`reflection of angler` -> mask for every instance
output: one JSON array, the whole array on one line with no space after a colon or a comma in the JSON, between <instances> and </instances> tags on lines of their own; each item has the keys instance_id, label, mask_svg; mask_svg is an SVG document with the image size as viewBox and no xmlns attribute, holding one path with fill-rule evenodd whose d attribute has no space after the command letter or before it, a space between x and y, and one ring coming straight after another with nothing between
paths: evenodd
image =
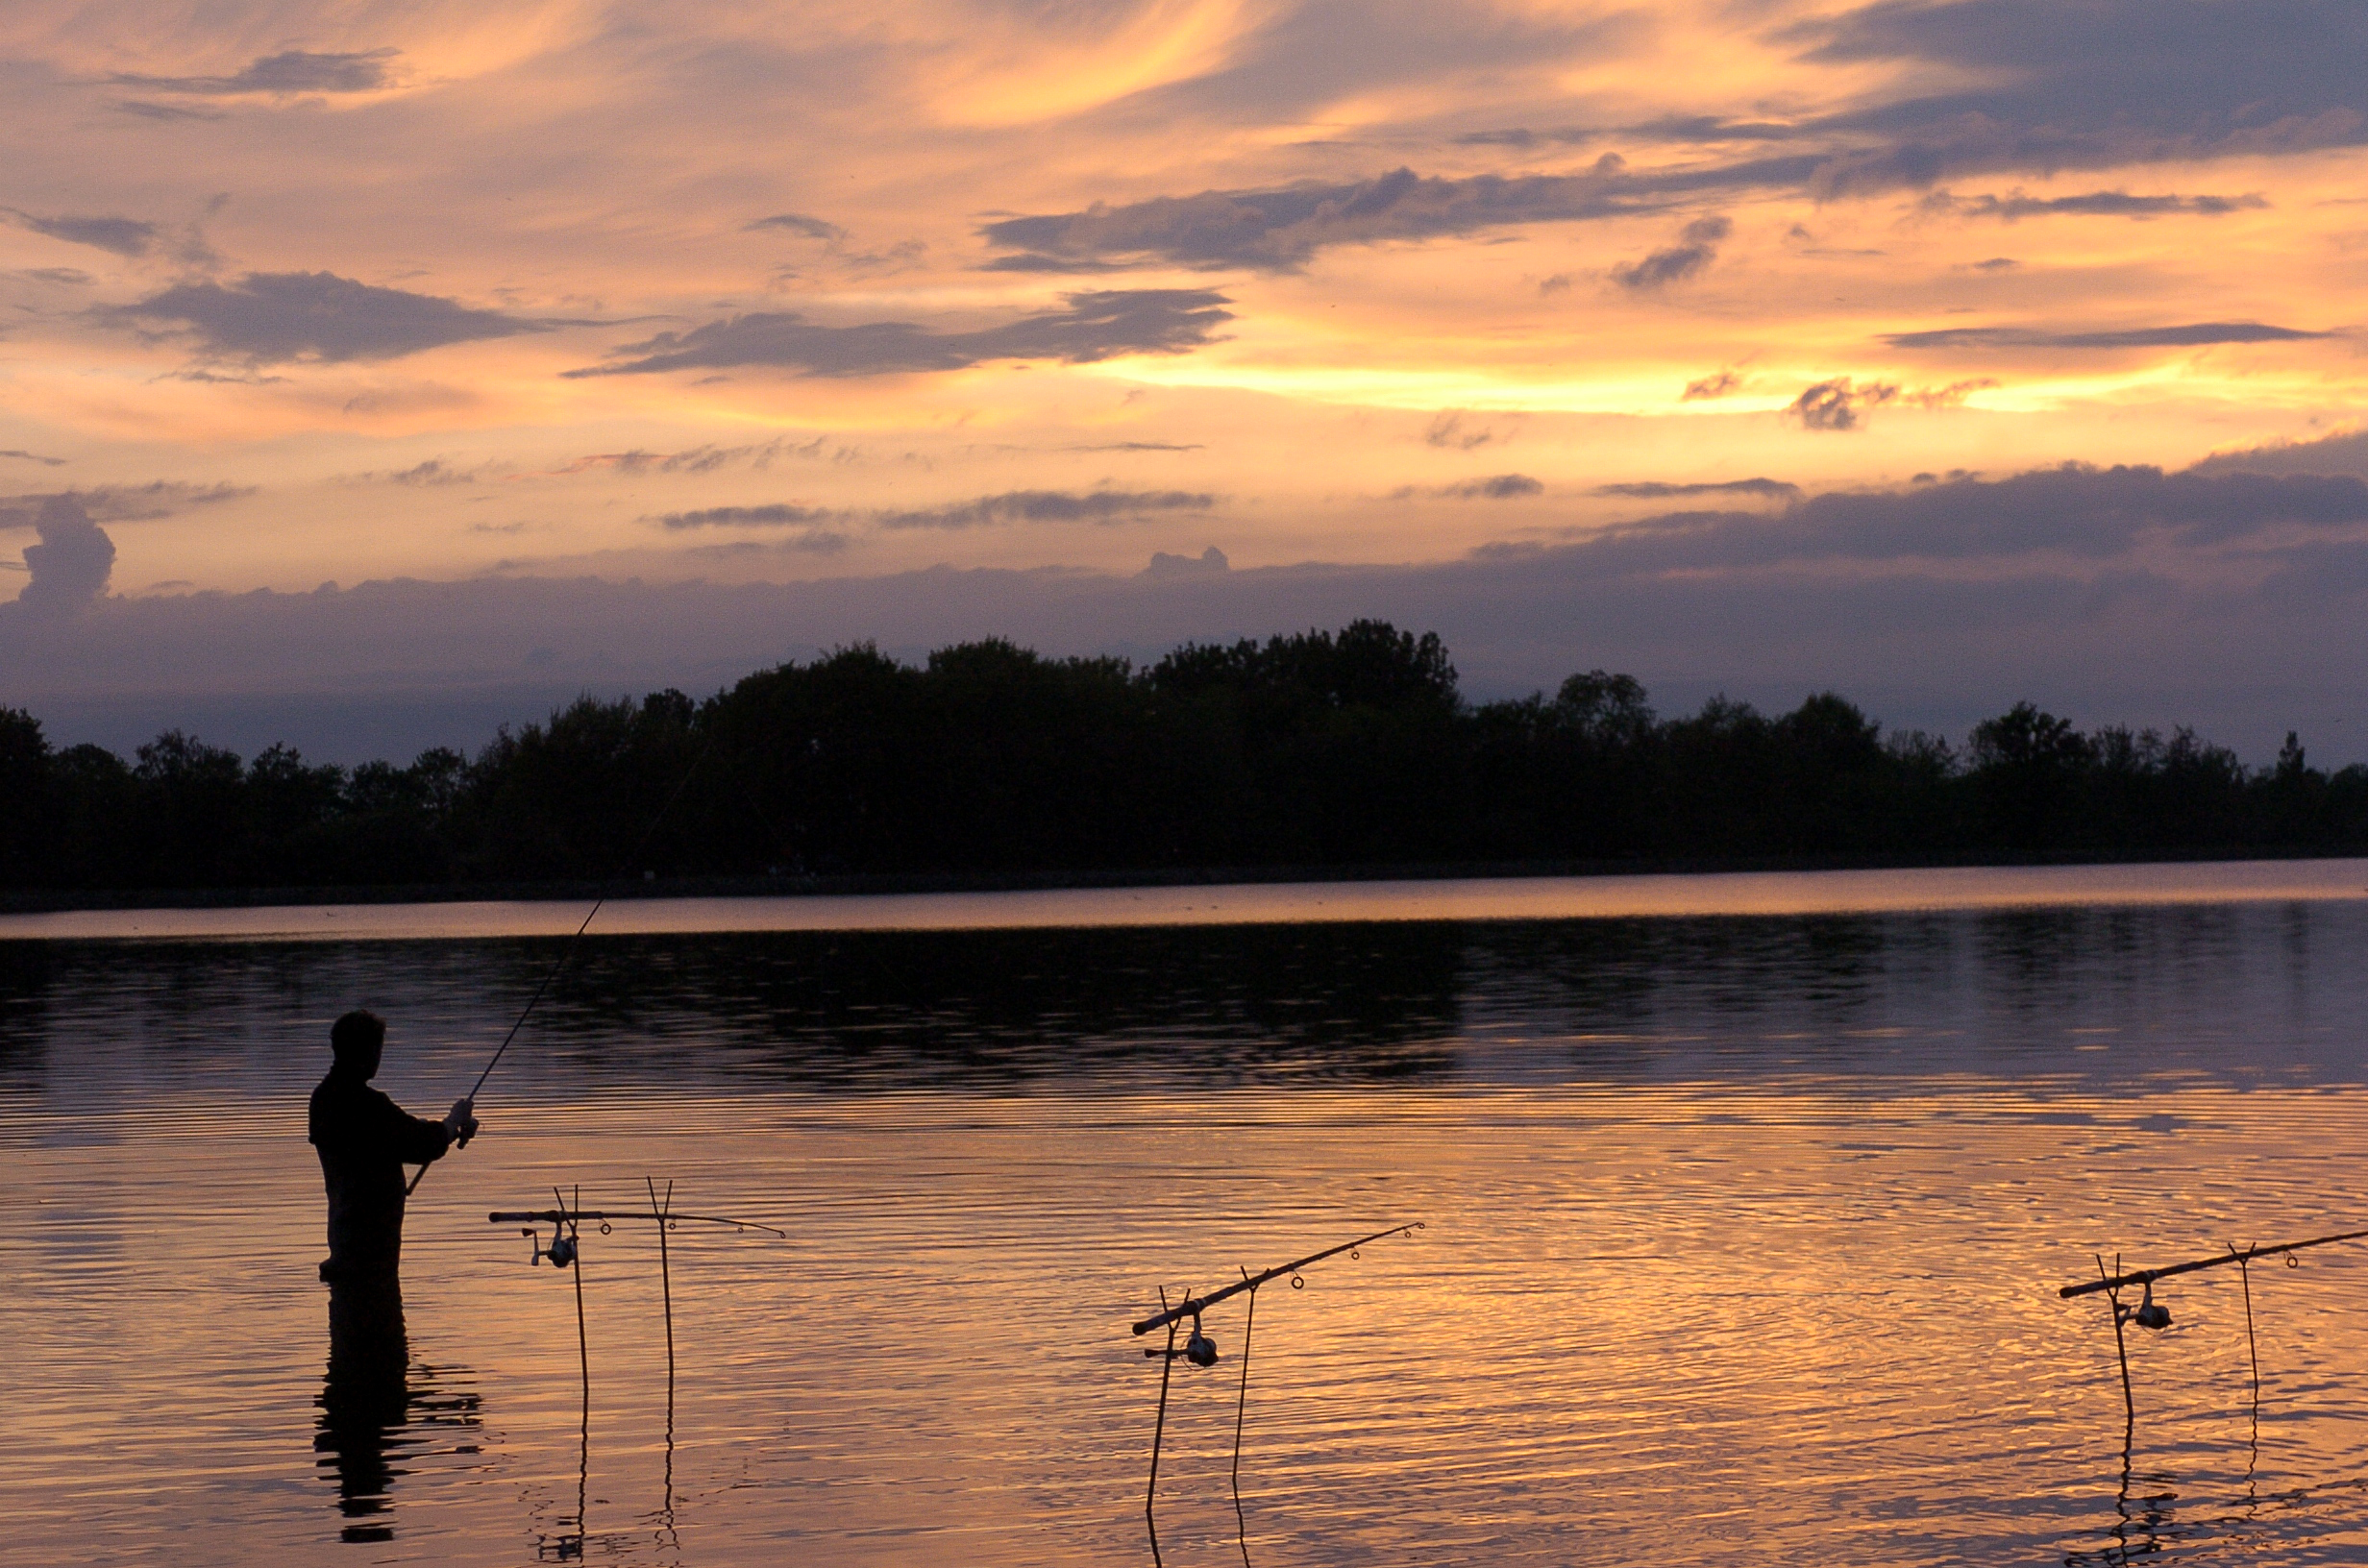
<instances>
[{"instance_id":1,"label":"reflection of angler","mask_svg":"<svg viewBox=\"0 0 2368 1568\"><path fill-rule=\"evenodd\" d=\"M1247 1568L1246 1525L1240 1493L1239 1477L1249 1363L1250 1344L1258 1287L1279 1277L1290 1276L1294 1290L1305 1287L1299 1271L1344 1253L1355 1260L1364 1245L1396 1235L1410 1236L1425 1226L1420 1221L1394 1225L1250 1276L1245 1268L1241 1281L1197 1298L1188 1291L1181 1304L1167 1306L1165 1287L1161 1289L1163 1311L1130 1326L1137 1336L1165 1326L1169 1332L1165 1348L1144 1350L1145 1358L1162 1360L1162 1375L1146 1502L1146 1522L1155 1567L1162 1562L1156 1528L1155 1509L1160 1457L1172 1374L1177 1358L1201 1370L1215 1365L1221 1357L1215 1341L1203 1331L1202 1316L1209 1308L1246 1291L1250 1300L1245 1322L1231 1471L1231 1485L1243 1559ZM1178 1324L1189 1317L1192 1329L1181 1351L1174 1345Z\"/></svg>"},{"instance_id":2,"label":"reflection of angler","mask_svg":"<svg viewBox=\"0 0 2368 1568\"><path fill-rule=\"evenodd\" d=\"M397 1354L376 1360L339 1358L333 1340L333 1356L317 1405L320 1414L313 1440L317 1466L336 1486L341 1540L357 1543L385 1542L395 1537L388 1514L392 1482L409 1467L401 1461L428 1451L470 1452L468 1433L481 1425L479 1395L465 1385L468 1374L451 1367L406 1366Z\"/></svg>"}]
</instances>

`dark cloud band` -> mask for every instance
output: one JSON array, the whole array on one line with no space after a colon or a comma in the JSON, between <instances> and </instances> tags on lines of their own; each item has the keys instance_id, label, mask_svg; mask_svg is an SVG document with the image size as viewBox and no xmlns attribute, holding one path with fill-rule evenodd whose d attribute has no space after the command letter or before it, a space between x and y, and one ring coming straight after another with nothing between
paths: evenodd
<instances>
[{"instance_id":1,"label":"dark cloud band","mask_svg":"<svg viewBox=\"0 0 2368 1568\"><path fill-rule=\"evenodd\" d=\"M2190 549L2244 545L2287 527L2355 530L2368 525L2368 481L2347 475L2169 474L2153 467L2066 465L1993 480L1961 476L1903 491L1828 492L1801 499L1776 512L1678 512L1646 519L1555 550L1567 568L1606 576L1844 562L2005 561L2053 554L2098 560L2121 554L2157 533Z\"/></svg>"}]
</instances>

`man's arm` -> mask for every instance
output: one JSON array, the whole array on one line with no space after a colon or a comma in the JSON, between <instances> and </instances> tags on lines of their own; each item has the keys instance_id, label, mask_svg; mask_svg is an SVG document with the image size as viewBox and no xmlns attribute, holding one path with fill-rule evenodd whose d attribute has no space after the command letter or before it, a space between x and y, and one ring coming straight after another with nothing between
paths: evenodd
<instances>
[{"instance_id":1,"label":"man's arm","mask_svg":"<svg viewBox=\"0 0 2368 1568\"><path fill-rule=\"evenodd\" d=\"M455 1141L455 1131L446 1123L414 1116L404 1112L386 1095L379 1093L381 1132L402 1164L426 1165L444 1155Z\"/></svg>"}]
</instances>

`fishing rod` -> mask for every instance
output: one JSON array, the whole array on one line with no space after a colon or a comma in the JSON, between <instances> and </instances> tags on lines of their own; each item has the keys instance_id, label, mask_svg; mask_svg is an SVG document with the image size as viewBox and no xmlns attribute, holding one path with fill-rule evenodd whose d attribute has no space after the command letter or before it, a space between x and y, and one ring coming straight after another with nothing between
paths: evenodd
<instances>
[{"instance_id":1,"label":"fishing rod","mask_svg":"<svg viewBox=\"0 0 2368 1568\"><path fill-rule=\"evenodd\" d=\"M590 1391L588 1343L583 1286L582 1223L595 1223L601 1235L610 1234L612 1221L654 1220L657 1232L667 1361L665 1503L660 1514L673 1529L676 1360L668 1233L683 1220L728 1226L737 1231L757 1230L787 1239L786 1230L751 1219L677 1213L672 1207L674 1184L671 1178L662 1197L652 1176L644 1176L652 1207L646 1211L584 1210L580 1205L580 1188L564 1194L554 1186L555 1207L541 1210L490 1212L489 1224L525 1223L532 1265L548 1261L555 1270L572 1272L579 1340L581 1413L580 1439L579 1500L575 1540L559 1542L561 1556L581 1558L586 1538L585 1507L588 1496ZM535 1226L543 1221L552 1224L554 1234L546 1247Z\"/></svg>"},{"instance_id":2,"label":"fishing rod","mask_svg":"<svg viewBox=\"0 0 2368 1568\"><path fill-rule=\"evenodd\" d=\"M1402 1232L1409 1237L1422 1225L1418 1223L1394 1225L1270 1269L1199 1298L1189 1297L1177 1306L1132 1325L1132 1333L1138 1336L1188 1316L1197 1318L1205 1310L1246 1290L1253 1290L1278 1277L1295 1274L1311 1264ZM1146 1350L1147 1358L1159 1354L1155 1351Z\"/></svg>"},{"instance_id":3,"label":"fishing rod","mask_svg":"<svg viewBox=\"0 0 2368 1568\"><path fill-rule=\"evenodd\" d=\"M1246 1517L1240 1493L1240 1469L1246 1407L1250 1337L1259 1287L1278 1278L1290 1276L1294 1290L1305 1287L1298 1271L1344 1253L1357 1259L1363 1246L1392 1236L1412 1237L1425 1222L1397 1224L1311 1254L1252 1276L1243 1267L1239 1282L1198 1297L1188 1290L1182 1303L1168 1307L1165 1286L1159 1288L1164 1311L1130 1326L1137 1337L1163 1326L1168 1330L1164 1346L1144 1349L1143 1356L1162 1361L1162 1373L1146 1497L1145 1518L1155 1568L1162 1564L1155 1512L1161 1453L1174 1362L1180 1358L1196 1368L1213 1367L1220 1359L1217 1344L1203 1332L1201 1316L1209 1308L1246 1291L1250 1299L1245 1326L1230 1480L1245 1568L1249 1568ZM1192 1328L1183 1349L1176 1348L1177 1325L1190 1317Z\"/></svg>"},{"instance_id":4,"label":"fishing rod","mask_svg":"<svg viewBox=\"0 0 2368 1568\"><path fill-rule=\"evenodd\" d=\"M605 902L610 890L604 890L570 937L477 1079L466 1099L473 1102L526 1022L572 957L577 943ZM712 737L682 775L672 794L651 821L638 844L621 864L628 870L652 842L657 829L682 795L715 745ZM424 1164L404 1188L407 1199L424 1180L430 1165Z\"/></svg>"},{"instance_id":5,"label":"fishing rod","mask_svg":"<svg viewBox=\"0 0 2368 1568\"><path fill-rule=\"evenodd\" d=\"M604 1222L623 1220L693 1221L733 1226L736 1230L757 1229L786 1239L788 1234L785 1230L752 1220L674 1213L669 1208L643 1212L622 1211L587 1211L564 1208L535 1211L499 1211L490 1213L487 1219L492 1223L545 1222L574 1226L580 1222Z\"/></svg>"},{"instance_id":6,"label":"fishing rod","mask_svg":"<svg viewBox=\"0 0 2368 1568\"><path fill-rule=\"evenodd\" d=\"M2329 1244L2368 1237L2368 1229L2270 1246L2259 1246L2152 1269L2135 1271L2088 1282L2065 1286L2059 1289L2060 1298L2067 1299L2103 1290L2110 1291L2131 1286L2146 1286L2162 1279L2232 1262L2249 1262L2257 1258L2286 1254Z\"/></svg>"},{"instance_id":7,"label":"fishing rod","mask_svg":"<svg viewBox=\"0 0 2368 1568\"><path fill-rule=\"evenodd\" d=\"M2250 1263L2263 1258L2282 1256L2288 1267L2300 1267L2299 1252L2327 1245L2368 1238L2368 1230L2354 1230L2284 1243L2239 1248L2230 1242L2223 1253L2154 1268L2122 1272L2119 1254L2109 1271L2100 1254L2096 1259L2099 1278L2060 1286L2060 1300L2103 1292L2109 1307L2125 1405L2125 1466L2134 1434L2134 1398L2124 1325L2133 1323L2151 1332L2169 1328L2172 1318L2169 1308L2154 1300L2154 1286L2158 1281L2227 1264L2236 1264L2241 1275L2257 1438L2260 1394L2260 1374L2250 1278ZM2142 1293L2136 1305L2124 1304L2122 1290L2137 1286Z\"/></svg>"}]
</instances>

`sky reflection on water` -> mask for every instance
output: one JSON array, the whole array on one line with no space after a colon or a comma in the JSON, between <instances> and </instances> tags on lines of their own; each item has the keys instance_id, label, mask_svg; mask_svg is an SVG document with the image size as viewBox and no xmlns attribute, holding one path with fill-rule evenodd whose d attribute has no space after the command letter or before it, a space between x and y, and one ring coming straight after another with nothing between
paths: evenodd
<instances>
[{"instance_id":1,"label":"sky reflection on water","mask_svg":"<svg viewBox=\"0 0 2368 1568\"><path fill-rule=\"evenodd\" d=\"M486 1090L487 1137L421 1187L406 1254L415 1406L375 1457L325 1427L319 1190L301 1114L334 1013L362 1002L395 1021L384 1087L422 1109L464 1089L555 950L550 942L0 943L0 1139L13 1172L0 1207L8 1560L521 1562L559 1553L648 1563L1144 1561L1140 1503L1157 1374L1124 1328L1156 1301L1402 1218L1429 1227L1260 1293L1243 1482L1253 1560L1278 1563L1992 1562L2005 1560L2359 1561L2368 1328L2352 1311L2362 1264L2341 1247L2254 1276L2266 1388L2256 1456L2236 1279L2179 1281L2172 1329L2134 1341L2139 1445L2122 1496L2119 1392L2103 1308L2054 1297L2101 1250L2158 1262L2356 1219L2367 906L2339 900L1804 917L923 932L661 934L596 939ZM684 1207L786 1222L792 1238L681 1234L671 1258L681 1361L668 1518L662 1316L652 1237L586 1231L592 1463L579 1520L577 1346L570 1286L482 1216L580 1182L587 1202L640 1202L642 1174L675 1178ZM1177 1376L1160 1506L1171 1563L1239 1560L1228 1492L1239 1303L1209 1319L1226 1360Z\"/></svg>"}]
</instances>

